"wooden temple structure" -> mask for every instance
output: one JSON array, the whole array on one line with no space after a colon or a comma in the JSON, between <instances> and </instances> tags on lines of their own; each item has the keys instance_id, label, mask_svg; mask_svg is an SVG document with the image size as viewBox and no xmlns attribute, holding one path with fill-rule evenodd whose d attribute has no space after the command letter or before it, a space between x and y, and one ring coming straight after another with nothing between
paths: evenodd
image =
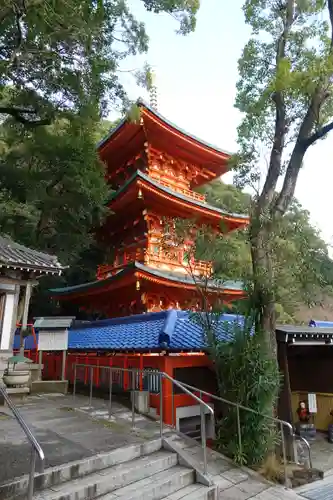
<instances>
[{"instance_id":1,"label":"wooden temple structure","mask_svg":"<svg viewBox=\"0 0 333 500\"><path fill-rule=\"evenodd\" d=\"M196 225L210 226L214 231L228 232L245 226L248 222L247 216L228 213L207 203L204 195L198 193L194 189L223 175L228 169L229 154L197 139L175 126L142 101L137 102L141 118L135 122L125 118L98 146L99 155L106 167L107 181L113 193L108 204L110 212L98 234L112 258L98 267L96 281L51 291L57 300L70 300L89 312L97 312L109 317L116 317L172 309L194 309L198 307L198 283L204 277L212 301L217 297L226 303L245 297L241 282L219 283L209 278L212 274L212 263L191 259L192 274L188 272L186 264L190 246L194 244L191 238L184 244L176 244L170 231L174 226L176 218L195 220ZM169 243L165 244L165 234L169 232Z\"/></svg>"}]
</instances>

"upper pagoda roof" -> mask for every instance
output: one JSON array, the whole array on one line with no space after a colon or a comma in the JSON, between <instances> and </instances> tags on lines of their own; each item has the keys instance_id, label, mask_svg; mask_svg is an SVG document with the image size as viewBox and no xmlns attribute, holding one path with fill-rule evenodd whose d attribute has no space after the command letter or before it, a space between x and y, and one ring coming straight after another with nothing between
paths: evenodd
<instances>
[{"instance_id":1,"label":"upper pagoda roof","mask_svg":"<svg viewBox=\"0 0 333 500\"><path fill-rule=\"evenodd\" d=\"M132 121L126 116L97 146L100 156L107 166L109 175L120 167L130 158L139 152L147 143L164 152L176 158L198 166L199 171L196 180L196 185L207 183L207 175L200 176L200 169L208 170L212 178L221 176L228 171L228 164L231 154L195 137L174 124L148 105L143 100L139 99L137 105L140 111L140 120Z\"/></svg>"}]
</instances>

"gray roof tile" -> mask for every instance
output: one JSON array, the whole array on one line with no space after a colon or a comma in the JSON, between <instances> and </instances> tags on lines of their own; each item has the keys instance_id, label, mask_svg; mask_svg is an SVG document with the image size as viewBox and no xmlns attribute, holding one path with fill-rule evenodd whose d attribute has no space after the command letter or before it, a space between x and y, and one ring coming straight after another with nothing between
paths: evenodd
<instances>
[{"instance_id":1,"label":"gray roof tile","mask_svg":"<svg viewBox=\"0 0 333 500\"><path fill-rule=\"evenodd\" d=\"M43 273L51 273L60 274L64 267L59 262L56 256L51 255L37 251L19 244L15 242L6 236L0 236L0 267L17 268Z\"/></svg>"}]
</instances>

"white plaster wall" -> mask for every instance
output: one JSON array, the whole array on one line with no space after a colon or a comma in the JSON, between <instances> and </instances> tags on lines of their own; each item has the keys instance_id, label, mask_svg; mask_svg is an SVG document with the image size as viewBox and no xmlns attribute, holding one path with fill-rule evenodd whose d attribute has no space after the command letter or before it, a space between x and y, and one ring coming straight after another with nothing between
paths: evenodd
<instances>
[{"instance_id":1,"label":"white plaster wall","mask_svg":"<svg viewBox=\"0 0 333 500\"><path fill-rule=\"evenodd\" d=\"M7 291L5 290L11 291L15 291L15 284L11 284L3 283L0 282L0 290L3 291Z\"/></svg>"},{"instance_id":2,"label":"white plaster wall","mask_svg":"<svg viewBox=\"0 0 333 500\"><path fill-rule=\"evenodd\" d=\"M0 350L9 350L13 347L10 345L11 337L11 331L13 322L13 318L15 299L15 295L11 293L10 294L6 294L6 298L4 314L3 321L1 337L1 343Z\"/></svg>"}]
</instances>

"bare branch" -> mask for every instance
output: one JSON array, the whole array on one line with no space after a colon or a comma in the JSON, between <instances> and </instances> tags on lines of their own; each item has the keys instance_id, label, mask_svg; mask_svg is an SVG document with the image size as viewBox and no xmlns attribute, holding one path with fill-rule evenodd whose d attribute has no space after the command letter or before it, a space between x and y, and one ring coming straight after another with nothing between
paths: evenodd
<instances>
[{"instance_id":1,"label":"bare branch","mask_svg":"<svg viewBox=\"0 0 333 500\"><path fill-rule=\"evenodd\" d=\"M300 127L297 139L288 164L282 188L278 196L272 211L273 215L277 213L284 214L288 207L294 195L299 172L301 168L305 153L308 147L307 142L311 136L312 131L318 115L321 104L323 101L322 89L318 87L313 96L307 112Z\"/></svg>"},{"instance_id":2,"label":"bare branch","mask_svg":"<svg viewBox=\"0 0 333 500\"><path fill-rule=\"evenodd\" d=\"M322 127L309 137L305 142L305 149L307 149L312 145L318 140L324 137L332 130L333 130L333 121L328 124Z\"/></svg>"}]
</instances>

